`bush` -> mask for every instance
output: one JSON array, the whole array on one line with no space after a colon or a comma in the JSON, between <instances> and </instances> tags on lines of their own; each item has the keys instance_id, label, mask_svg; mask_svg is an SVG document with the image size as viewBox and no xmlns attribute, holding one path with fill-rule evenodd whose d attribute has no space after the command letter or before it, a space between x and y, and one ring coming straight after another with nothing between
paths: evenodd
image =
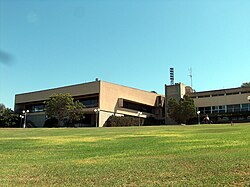
<instances>
[{"instance_id":1,"label":"bush","mask_svg":"<svg viewBox=\"0 0 250 187\"><path fill-rule=\"evenodd\" d=\"M15 114L14 111L9 108L3 108L5 109L0 109L0 127L14 128L19 127L20 121L19 115Z\"/></svg>"},{"instance_id":2,"label":"bush","mask_svg":"<svg viewBox=\"0 0 250 187\"><path fill-rule=\"evenodd\" d=\"M155 117L149 117L144 120L144 124L142 125L147 126L152 126L165 125L165 120L163 119L164 120L160 119L161 120L157 119L153 118Z\"/></svg>"},{"instance_id":3,"label":"bush","mask_svg":"<svg viewBox=\"0 0 250 187\"><path fill-rule=\"evenodd\" d=\"M59 123L57 119L55 118L51 118L47 119L44 123L44 127L48 128L59 127Z\"/></svg>"},{"instance_id":4,"label":"bush","mask_svg":"<svg viewBox=\"0 0 250 187\"><path fill-rule=\"evenodd\" d=\"M104 125L104 127L116 127L133 126L139 126L139 119L136 117L132 117L126 116L122 117L114 116L110 116L107 120ZM140 121L142 125L143 119L141 117Z\"/></svg>"}]
</instances>

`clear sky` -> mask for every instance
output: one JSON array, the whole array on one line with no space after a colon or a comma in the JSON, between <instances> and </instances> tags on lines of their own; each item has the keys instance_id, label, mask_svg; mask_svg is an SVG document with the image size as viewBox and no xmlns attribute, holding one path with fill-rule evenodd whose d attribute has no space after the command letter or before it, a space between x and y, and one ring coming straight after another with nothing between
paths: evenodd
<instances>
[{"instance_id":1,"label":"clear sky","mask_svg":"<svg viewBox=\"0 0 250 187\"><path fill-rule=\"evenodd\" d=\"M0 103L4 103L8 107L13 108L15 94L93 81L97 77L102 80L150 91L154 90L164 95L164 84L169 84L169 67L175 67L175 82L183 82L187 85L191 85L187 70L192 67L193 77L193 87L198 91L235 87L239 87L242 82L250 82L250 0L0 0Z\"/></svg>"}]
</instances>

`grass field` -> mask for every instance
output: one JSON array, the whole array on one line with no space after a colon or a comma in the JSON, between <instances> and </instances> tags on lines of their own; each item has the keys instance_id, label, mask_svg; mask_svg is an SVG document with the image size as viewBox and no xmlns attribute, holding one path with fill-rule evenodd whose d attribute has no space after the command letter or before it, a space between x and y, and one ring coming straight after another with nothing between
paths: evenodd
<instances>
[{"instance_id":1,"label":"grass field","mask_svg":"<svg viewBox=\"0 0 250 187\"><path fill-rule=\"evenodd\" d=\"M0 186L250 186L250 124L236 124L234 126L226 125L169 126L151 127L102 128L75 128L53 129L0 129Z\"/></svg>"}]
</instances>

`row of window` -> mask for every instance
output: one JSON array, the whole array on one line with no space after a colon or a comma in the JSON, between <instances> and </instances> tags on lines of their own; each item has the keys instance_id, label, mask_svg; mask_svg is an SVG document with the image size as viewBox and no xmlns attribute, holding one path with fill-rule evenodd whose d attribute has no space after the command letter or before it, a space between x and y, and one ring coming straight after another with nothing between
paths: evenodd
<instances>
[{"instance_id":1,"label":"row of window","mask_svg":"<svg viewBox=\"0 0 250 187\"><path fill-rule=\"evenodd\" d=\"M200 98L213 97L221 96L223 96L227 95L225 96L232 95L236 95L241 94L250 93L250 91L243 91L241 92L235 92L227 93L217 94L207 95L195 96L191 96L191 98L198 98L196 97Z\"/></svg>"},{"instance_id":2,"label":"row of window","mask_svg":"<svg viewBox=\"0 0 250 187\"><path fill-rule=\"evenodd\" d=\"M250 111L250 103L246 103L242 104L227 105L215 106L203 107L199 107L198 106L197 111L200 111L201 114L216 113L232 113L237 112Z\"/></svg>"},{"instance_id":3,"label":"row of window","mask_svg":"<svg viewBox=\"0 0 250 187\"><path fill-rule=\"evenodd\" d=\"M79 99L79 103L80 101L84 106L86 108L90 108L99 106L98 105L98 97L93 97L89 98ZM35 105L30 105L26 106L26 110L27 109L31 112L33 113L38 112L43 112L45 109L45 105L43 104L33 104Z\"/></svg>"},{"instance_id":4,"label":"row of window","mask_svg":"<svg viewBox=\"0 0 250 187\"><path fill-rule=\"evenodd\" d=\"M89 98L79 99L79 103L80 101L84 106L86 108L98 107L98 97L93 97Z\"/></svg>"},{"instance_id":5,"label":"row of window","mask_svg":"<svg viewBox=\"0 0 250 187\"><path fill-rule=\"evenodd\" d=\"M137 111L149 113L153 113L154 111L154 107L142 104L131 102L132 101L123 100L123 107L129 109L135 110Z\"/></svg>"}]
</instances>

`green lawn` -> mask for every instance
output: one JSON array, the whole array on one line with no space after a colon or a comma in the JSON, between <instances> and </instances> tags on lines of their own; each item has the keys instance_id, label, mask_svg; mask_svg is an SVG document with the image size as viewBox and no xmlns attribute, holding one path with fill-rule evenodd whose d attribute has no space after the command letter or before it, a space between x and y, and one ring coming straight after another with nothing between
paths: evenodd
<instances>
[{"instance_id":1,"label":"green lawn","mask_svg":"<svg viewBox=\"0 0 250 187\"><path fill-rule=\"evenodd\" d=\"M0 186L250 186L250 124L235 124L234 126L226 125L169 126L151 127L101 128L75 128L53 129L0 129Z\"/></svg>"}]
</instances>

